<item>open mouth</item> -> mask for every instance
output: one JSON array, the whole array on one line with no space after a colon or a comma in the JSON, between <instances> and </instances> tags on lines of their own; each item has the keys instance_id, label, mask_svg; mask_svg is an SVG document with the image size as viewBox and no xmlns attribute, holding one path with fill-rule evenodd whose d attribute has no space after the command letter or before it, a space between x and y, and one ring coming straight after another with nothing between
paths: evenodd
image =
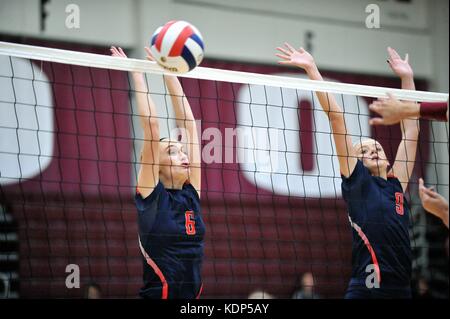
<instances>
[{"instance_id":1,"label":"open mouth","mask_svg":"<svg viewBox=\"0 0 450 319\"><path fill-rule=\"evenodd\" d=\"M378 166L378 164L382 164L386 159L385 158L381 158L381 157L376 156L372 158L371 157L370 161L377 164Z\"/></svg>"}]
</instances>

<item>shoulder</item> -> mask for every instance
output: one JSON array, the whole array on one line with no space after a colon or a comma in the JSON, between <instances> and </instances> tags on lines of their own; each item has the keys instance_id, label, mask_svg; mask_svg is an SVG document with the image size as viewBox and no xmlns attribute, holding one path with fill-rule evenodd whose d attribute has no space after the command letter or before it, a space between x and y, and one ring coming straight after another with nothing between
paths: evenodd
<instances>
[{"instance_id":1,"label":"shoulder","mask_svg":"<svg viewBox=\"0 0 450 319\"><path fill-rule=\"evenodd\" d=\"M139 192L140 191L136 190L135 198L135 202L138 209L139 210L144 210L148 208L153 203L157 203L161 196L167 193L165 189L163 184L159 181L158 183L153 190L148 196L144 198Z\"/></svg>"},{"instance_id":2,"label":"shoulder","mask_svg":"<svg viewBox=\"0 0 450 319\"><path fill-rule=\"evenodd\" d=\"M390 184L394 186L394 187L397 191L401 191L403 194L403 188L400 181L399 180L394 174L391 173L387 175L387 179Z\"/></svg>"},{"instance_id":3,"label":"shoulder","mask_svg":"<svg viewBox=\"0 0 450 319\"><path fill-rule=\"evenodd\" d=\"M371 176L369 170L363 165L362 161L358 160L357 161L355 168L350 176L348 177L341 175L342 180L342 184L344 187L347 186L351 186L359 183L365 179Z\"/></svg>"},{"instance_id":4,"label":"shoulder","mask_svg":"<svg viewBox=\"0 0 450 319\"><path fill-rule=\"evenodd\" d=\"M363 174L367 172L368 174L368 170L364 165L361 160L358 159L356 163L355 168L349 177L345 177L345 176L341 174L341 178L345 181L348 181L353 179L357 176Z\"/></svg>"},{"instance_id":5,"label":"shoulder","mask_svg":"<svg viewBox=\"0 0 450 319\"><path fill-rule=\"evenodd\" d=\"M187 182L188 183L184 184L183 189L184 190L192 194L197 198L199 198L199 195L196 189L191 183Z\"/></svg>"}]
</instances>

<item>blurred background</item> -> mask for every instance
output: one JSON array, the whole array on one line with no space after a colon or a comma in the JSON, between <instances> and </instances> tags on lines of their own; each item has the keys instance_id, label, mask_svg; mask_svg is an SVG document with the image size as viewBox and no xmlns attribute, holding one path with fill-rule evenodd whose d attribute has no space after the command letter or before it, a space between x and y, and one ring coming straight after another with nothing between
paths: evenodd
<instances>
[{"instance_id":1,"label":"blurred background","mask_svg":"<svg viewBox=\"0 0 450 319\"><path fill-rule=\"evenodd\" d=\"M227 0L103 0L0 0L0 41L4 41L105 54L111 45L120 46L133 58L145 59L143 47L148 46L153 31L170 20L187 20L199 29L205 41L205 59L202 66L260 73L292 75L300 72L277 66L274 49L286 41L297 47L302 46L313 54L319 67L329 80L398 88L400 84L386 63L388 45L394 48L403 56L408 52L419 90L449 93L449 2L445 0L392 0L376 1L354 0ZM1 180L0 245L0 297L15 298L76 298L85 296L90 284L106 298L135 298L141 283L142 267L136 239L136 219L132 195L139 143L128 138L141 136L128 117L117 111L127 104L135 108L133 97L128 94L126 73L35 62L20 69L30 76L35 69L43 71L42 81L50 84L49 104L56 112L50 118L48 131L58 132L48 140L48 162L38 161L37 169L24 176L19 173L17 182ZM351 233L343 203L333 198L304 198L258 189L243 177L238 165L205 165L203 205L208 228L204 273L206 298L246 298L251 292L263 290L276 298L291 298L300 289L305 277L321 298L342 298L350 275ZM416 297L448 298L448 231L433 217L423 212L413 191L409 201L415 207L411 237L415 248L414 283ZM201 118L205 127L227 128L237 126L233 100L240 87L231 84L184 80L183 84L197 118ZM448 199L449 190L448 123L427 123L422 128L422 156L416 177L425 176L428 184L437 186L437 191ZM34 111L17 114L19 98L5 89L16 75L8 58L3 60L0 94L3 109L0 142L3 161L7 162L8 141L15 140L20 151L20 141L31 143L44 137L17 135L15 122L36 116ZM67 264L80 265L81 286L78 290L65 287ZM148 80L164 105L164 88L160 77ZM370 133L388 140L399 130ZM302 159L303 171L313 170L314 159ZM379 12L379 24L368 21L368 17ZM305 134L306 144L312 145L312 136ZM75 11L79 13L79 21L70 20ZM30 124L37 133L40 125ZM275 211L277 224L271 223Z\"/></svg>"}]
</instances>

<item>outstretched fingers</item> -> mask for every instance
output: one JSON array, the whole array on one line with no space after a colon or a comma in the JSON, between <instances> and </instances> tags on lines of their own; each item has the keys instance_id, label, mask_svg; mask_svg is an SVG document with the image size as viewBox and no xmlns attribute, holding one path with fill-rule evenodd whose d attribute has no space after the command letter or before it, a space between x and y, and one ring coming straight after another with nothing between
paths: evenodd
<instances>
[{"instance_id":1,"label":"outstretched fingers","mask_svg":"<svg viewBox=\"0 0 450 319\"><path fill-rule=\"evenodd\" d=\"M385 122L383 118L373 118L369 120L369 124L374 126L377 125L385 125Z\"/></svg>"},{"instance_id":2,"label":"outstretched fingers","mask_svg":"<svg viewBox=\"0 0 450 319\"><path fill-rule=\"evenodd\" d=\"M382 108L382 102L380 101L374 101L373 103L369 105L369 109L372 111L377 112L375 113L380 113L380 109Z\"/></svg>"},{"instance_id":3,"label":"outstretched fingers","mask_svg":"<svg viewBox=\"0 0 450 319\"><path fill-rule=\"evenodd\" d=\"M118 49L121 54L123 57L127 57L125 53L121 47L118 48Z\"/></svg>"},{"instance_id":4,"label":"outstretched fingers","mask_svg":"<svg viewBox=\"0 0 450 319\"><path fill-rule=\"evenodd\" d=\"M437 193L434 191L428 188L424 187L422 187L424 188L420 190L427 195L432 198L437 198Z\"/></svg>"},{"instance_id":5,"label":"outstretched fingers","mask_svg":"<svg viewBox=\"0 0 450 319\"><path fill-rule=\"evenodd\" d=\"M110 50L112 54L112 56L121 57L125 57L125 58L127 57L125 53L124 52L121 47L116 48L115 46L111 46Z\"/></svg>"},{"instance_id":6,"label":"outstretched fingers","mask_svg":"<svg viewBox=\"0 0 450 319\"><path fill-rule=\"evenodd\" d=\"M116 48L117 47L111 46L110 50L113 56L114 54L114 56L118 55L118 52Z\"/></svg>"},{"instance_id":7,"label":"outstretched fingers","mask_svg":"<svg viewBox=\"0 0 450 319\"><path fill-rule=\"evenodd\" d=\"M275 53L276 56L284 60L290 60L290 57L286 55L277 53L276 55Z\"/></svg>"},{"instance_id":8,"label":"outstretched fingers","mask_svg":"<svg viewBox=\"0 0 450 319\"><path fill-rule=\"evenodd\" d=\"M155 60L149 47L145 46L147 47L144 47L144 49L146 52L147 56L146 58L151 61L154 61Z\"/></svg>"},{"instance_id":9,"label":"outstretched fingers","mask_svg":"<svg viewBox=\"0 0 450 319\"><path fill-rule=\"evenodd\" d=\"M277 47L276 49L281 52L285 54L287 56L291 55L291 52L290 52L285 49L281 47Z\"/></svg>"},{"instance_id":10,"label":"outstretched fingers","mask_svg":"<svg viewBox=\"0 0 450 319\"><path fill-rule=\"evenodd\" d=\"M427 195L433 198L435 198L437 197L437 193L431 188L429 188L425 187L424 182L422 178L420 178L419 181L419 191L420 195L426 194Z\"/></svg>"},{"instance_id":11,"label":"outstretched fingers","mask_svg":"<svg viewBox=\"0 0 450 319\"><path fill-rule=\"evenodd\" d=\"M295 52L296 50L287 42L284 43L285 45L291 53Z\"/></svg>"},{"instance_id":12,"label":"outstretched fingers","mask_svg":"<svg viewBox=\"0 0 450 319\"><path fill-rule=\"evenodd\" d=\"M401 58L397 51L394 49L390 47L387 48L389 56L389 57L391 61L395 59L401 59Z\"/></svg>"},{"instance_id":13,"label":"outstretched fingers","mask_svg":"<svg viewBox=\"0 0 450 319\"><path fill-rule=\"evenodd\" d=\"M377 100L375 101L369 105L369 109L377 114L382 116L383 107L385 103L385 101L381 100ZM369 124L372 125L386 125L386 123L385 119L381 117L382 118L373 118L369 120Z\"/></svg>"}]
</instances>

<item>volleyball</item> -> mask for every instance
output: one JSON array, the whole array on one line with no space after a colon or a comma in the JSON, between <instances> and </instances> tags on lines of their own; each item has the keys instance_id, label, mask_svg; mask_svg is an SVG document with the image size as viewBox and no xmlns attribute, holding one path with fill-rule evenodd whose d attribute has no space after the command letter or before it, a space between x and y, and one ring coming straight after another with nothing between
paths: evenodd
<instances>
[{"instance_id":1,"label":"volleyball","mask_svg":"<svg viewBox=\"0 0 450 319\"><path fill-rule=\"evenodd\" d=\"M174 20L167 23L156 30L152 36L150 49L156 62L161 66L166 69L176 73L185 73L190 71L200 64L203 58L204 51L204 47L202 35L196 27L185 21L178 21Z\"/></svg>"},{"instance_id":2,"label":"volleyball","mask_svg":"<svg viewBox=\"0 0 450 319\"><path fill-rule=\"evenodd\" d=\"M353 1L313 0L283 1L207 0L115 1L106 8L106 0L64 1L64 7L46 6L48 0L39 2L42 15L37 33L23 13L36 11L37 1L0 1L0 242L0 313L6 312L2 299L129 299L182 300L179 306L164 308L165 302L155 302L152 311L166 313L166 318L195 319L196 315L255 314L281 317L290 305L277 310L274 299L346 299L450 299L450 272L448 268L450 163L448 70L450 52L444 38L448 27L449 0L421 1ZM421 306L419 302L400 308L406 319L412 319L405 312ZM11 313L17 318L24 309L10 301ZM222 308L206 304L209 299L224 300ZM194 299L207 300L202 305L189 302ZM51 12L60 22L45 19Z\"/></svg>"}]
</instances>

